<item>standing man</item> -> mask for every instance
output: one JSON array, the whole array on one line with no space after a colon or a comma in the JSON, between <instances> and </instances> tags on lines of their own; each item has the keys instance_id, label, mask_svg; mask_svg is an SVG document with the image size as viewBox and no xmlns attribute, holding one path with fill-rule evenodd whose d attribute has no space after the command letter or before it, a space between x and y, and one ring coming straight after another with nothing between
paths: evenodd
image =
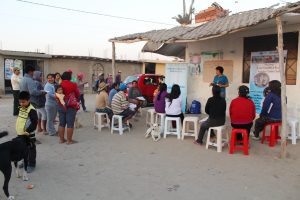
<instances>
[{"instance_id":1,"label":"standing man","mask_svg":"<svg viewBox=\"0 0 300 200\"><path fill-rule=\"evenodd\" d=\"M16 116L18 115L19 111L18 106L19 108L19 100L20 84L21 79L20 74L20 69L18 67L14 67L13 70L13 74L11 78L11 83L13 91L12 91L14 99L13 108L13 115Z\"/></svg>"},{"instance_id":2,"label":"standing man","mask_svg":"<svg viewBox=\"0 0 300 200\"><path fill-rule=\"evenodd\" d=\"M216 69L216 74L212 83L210 83L210 86L214 86L215 85L220 87L221 89L220 96L224 98L226 98L226 87L230 86L229 85L229 83L227 78L224 74L223 76L224 68L221 66L217 66Z\"/></svg>"},{"instance_id":3,"label":"standing man","mask_svg":"<svg viewBox=\"0 0 300 200\"><path fill-rule=\"evenodd\" d=\"M81 73L80 72L77 76L78 80L77 81L77 85L79 89L80 95L80 100L82 107L83 111L86 112L86 109L84 95L84 85L88 82L83 82L83 74Z\"/></svg>"},{"instance_id":4,"label":"standing man","mask_svg":"<svg viewBox=\"0 0 300 200\"><path fill-rule=\"evenodd\" d=\"M121 84L119 83L123 82L121 80L121 72L119 69L118 73L115 78L115 83Z\"/></svg>"}]
</instances>

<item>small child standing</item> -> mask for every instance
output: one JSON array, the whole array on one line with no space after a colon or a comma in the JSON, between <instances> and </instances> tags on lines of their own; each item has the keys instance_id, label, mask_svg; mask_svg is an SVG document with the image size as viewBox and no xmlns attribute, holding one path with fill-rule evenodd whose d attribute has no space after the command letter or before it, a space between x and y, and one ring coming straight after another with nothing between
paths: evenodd
<instances>
[{"instance_id":1,"label":"small child standing","mask_svg":"<svg viewBox=\"0 0 300 200\"><path fill-rule=\"evenodd\" d=\"M35 144L36 140L34 131L36 130L38 119L37 113L35 109L29 100L30 98L30 94L25 91L21 91L19 95L19 104L20 104L18 117L16 123L16 131L19 136L28 136L30 139L31 143L29 147L28 164L27 172L30 173L34 171L36 164L36 146Z\"/></svg>"}]
</instances>

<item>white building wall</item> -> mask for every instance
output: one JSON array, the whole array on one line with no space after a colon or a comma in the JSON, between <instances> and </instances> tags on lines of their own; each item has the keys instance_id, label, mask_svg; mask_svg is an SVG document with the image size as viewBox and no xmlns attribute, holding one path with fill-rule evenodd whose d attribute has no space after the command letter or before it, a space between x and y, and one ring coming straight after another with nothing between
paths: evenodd
<instances>
[{"instance_id":1,"label":"white building wall","mask_svg":"<svg viewBox=\"0 0 300 200\"><path fill-rule=\"evenodd\" d=\"M237 96L237 91L238 87L242 84L243 66L243 38L246 37L273 34L277 34L275 26L271 28L266 28L254 29L235 33L221 37L208 40L191 43L187 43L186 58L193 54L200 54L201 52L212 51L219 51L223 52L223 60L233 60L233 79L230 83L228 88L226 88L227 102L227 107L229 107L230 101ZM211 96L211 87L209 87L209 83L203 81L202 73L197 77L190 76L188 79L188 104L190 104L192 100L200 100L202 105L202 111L204 111L204 107L207 99ZM289 105L297 106L300 114L300 87L299 83L300 79L300 37L298 41L297 78L297 85L287 85L287 93ZM283 26L284 32L293 32L300 31L300 24ZM225 76L227 71L224 71Z\"/></svg>"}]
</instances>

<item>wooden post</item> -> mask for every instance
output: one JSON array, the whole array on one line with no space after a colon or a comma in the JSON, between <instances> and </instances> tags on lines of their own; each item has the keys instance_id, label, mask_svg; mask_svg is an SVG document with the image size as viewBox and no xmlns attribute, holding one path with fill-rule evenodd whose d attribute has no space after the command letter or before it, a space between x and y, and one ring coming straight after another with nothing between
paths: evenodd
<instances>
[{"instance_id":1,"label":"wooden post","mask_svg":"<svg viewBox=\"0 0 300 200\"><path fill-rule=\"evenodd\" d=\"M286 158L287 152L287 140L286 142L287 134L287 114L286 95L286 81L285 70L284 61L283 42L283 33L281 17L277 15L276 19L278 35L278 45L277 49L279 54L279 64L281 80L281 97L282 115L282 119L281 138L281 148L280 157L282 158Z\"/></svg>"},{"instance_id":2,"label":"wooden post","mask_svg":"<svg viewBox=\"0 0 300 200\"><path fill-rule=\"evenodd\" d=\"M115 80L115 56L116 58L115 49L115 42L112 42L112 71L113 83Z\"/></svg>"}]
</instances>

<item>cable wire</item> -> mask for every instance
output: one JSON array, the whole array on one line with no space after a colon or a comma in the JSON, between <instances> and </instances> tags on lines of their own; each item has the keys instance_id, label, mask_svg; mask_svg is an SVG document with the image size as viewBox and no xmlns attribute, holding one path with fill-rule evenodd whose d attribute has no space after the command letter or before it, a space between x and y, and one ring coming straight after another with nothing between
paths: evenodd
<instances>
[{"instance_id":1,"label":"cable wire","mask_svg":"<svg viewBox=\"0 0 300 200\"><path fill-rule=\"evenodd\" d=\"M125 17L118 16L106 14L94 12L81 10L77 9L75 9L63 7L52 5L40 3L30 1L22 0L15 0L19 2L31 4L41 6L47 7L64 10L70 11L83 13L87 14L91 14L101 16L116 18L121 19L136 21L150 23L154 24L158 24L174 26L176 25L172 24L160 22L153 21L140 19Z\"/></svg>"}]
</instances>

